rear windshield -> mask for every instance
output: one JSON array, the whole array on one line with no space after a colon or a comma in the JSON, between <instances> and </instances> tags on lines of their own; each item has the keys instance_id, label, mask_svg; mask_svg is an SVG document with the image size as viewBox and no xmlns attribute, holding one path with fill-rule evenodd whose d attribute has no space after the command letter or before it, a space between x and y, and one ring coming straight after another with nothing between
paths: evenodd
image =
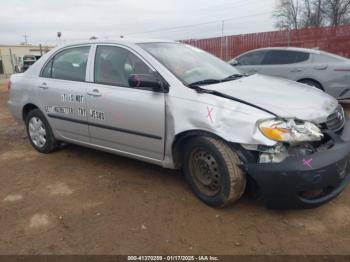
<instances>
[{"instance_id":1,"label":"rear windshield","mask_svg":"<svg viewBox=\"0 0 350 262\"><path fill-rule=\"evenodd\" d=\"M350 60L346 58L338 55L322 51L320 54L316 54L314 55L315 59L315 62L339 62L348 61Z\"/></svg>"}]
</instances>

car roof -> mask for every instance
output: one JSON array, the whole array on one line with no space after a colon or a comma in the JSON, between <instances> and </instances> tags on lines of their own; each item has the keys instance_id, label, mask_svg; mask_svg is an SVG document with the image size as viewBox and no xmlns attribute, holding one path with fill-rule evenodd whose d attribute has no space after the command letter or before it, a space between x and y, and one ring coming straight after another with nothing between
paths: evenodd
<instances>
[{"instance_id":1,"label":"car roof","mask_svg":"<svg viewBox=\"0 0 350 262\"><path fill-rule=\"evenodd\" d=\"M267 47L265 48L260 48L248 51L247 53L254 51L258 51L277 50L294 51L309 53L317 54L321 54L321 51L316 49L301 48L297 47Z\"/></svg>"},{"instance_id":2,"label":"car roof","mask_svg":"<svg viewBox=\"0 0 350 262\"><path fill-rule=\"evenodd\" d=\"M160 39L134 39L124 38L121 38L117 39L97 39L89 40L77 41L69 42L69 43L58 46L59 48L72 46L76 45L93 44L101 44L99 43L108 44L115 44L128 45L146 43L177 43L176 41Z\"/></svg>"}]
</instances>

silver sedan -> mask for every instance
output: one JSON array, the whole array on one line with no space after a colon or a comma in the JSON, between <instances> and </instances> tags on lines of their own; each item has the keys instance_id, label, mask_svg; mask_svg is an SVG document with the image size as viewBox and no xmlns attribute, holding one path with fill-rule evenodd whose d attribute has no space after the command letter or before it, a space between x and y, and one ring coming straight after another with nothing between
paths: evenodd
<instances>
[{"instance_id":1,"label":"silver sedan","mask_svg":"<svg viewBox=\"0 0 350 262\"><path fill-rule=\"evenodd\" d=\"M330 94L336 98L341 99L345 99L350 98L350 60L346 58L322 51L310 49L298 48L263 48L247 52L229 61L230 64L234 66L242 72L249 74L254 74L256 73L285 78L313 86Z\"/></svg>"},{"instance_id":2,"label":"silver sedan","mask_svg":"<svg viewBox=\"0 0 350 262\"><path fill-rule=\"evenodd\" d=\"M181 169L195 194L206 204L216 207L222 207L239 200L248 185L271 207L316 207L336 197L350 181L348 159L350 148L350 124L342 108L334 98L320 91L298 83L261 75L247 76L240 74L236 69L225 62L199 49L179 43L166 41L101 41L95 40L64 45L49 52L24 73L13 75L8 87L10 91L9 108L15 118L25 123L29 139L33 147L41 153L49 153L59 148L60 142L73 143L141 160L168 168Z\"/></svg>"}]
</instances>

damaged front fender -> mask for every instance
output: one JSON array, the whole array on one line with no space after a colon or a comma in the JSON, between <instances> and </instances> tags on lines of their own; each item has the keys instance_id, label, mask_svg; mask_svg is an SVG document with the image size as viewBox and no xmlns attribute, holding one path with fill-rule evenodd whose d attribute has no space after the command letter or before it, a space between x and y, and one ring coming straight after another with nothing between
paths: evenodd
<instances>
[{"instance_id":1,"label":"damaged front fender","mask_svg":"<svg viewBox=\"0 0 350 262\"><path fill-rule=\"evenodd\" d=\"M190 99L168 96L166 99L166 124L167 134L164 167L175 168L172 150L174 144L182 135L191 131L202 132L208 133L217 136L230 143L243 144L251 144L273 146L278 143L265 137L260 131L257 125L258 121L262 119L271 118L271 114L244 104L219 97L214 97L207 94L192 94L194 98Z\"/></svg>"}]
</instances>

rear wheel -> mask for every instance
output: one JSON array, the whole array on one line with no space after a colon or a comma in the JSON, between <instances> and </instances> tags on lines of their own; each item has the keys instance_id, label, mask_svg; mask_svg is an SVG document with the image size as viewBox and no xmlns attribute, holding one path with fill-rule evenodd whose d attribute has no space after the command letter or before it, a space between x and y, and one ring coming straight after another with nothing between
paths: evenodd
<instances>
[{"instance_id":1,"label":"rear wheel","mask_svg":"<svg viewBox=\"0 0 350 262\"><path fill-rule=\"evenodd\" d=\"M317 82L313 80L305 79L307 80L302 80L299 82L307 85L312 86L323 91L324 91L322 86Z\"/></svg>"},{"instance_id":2,"label":"rear wheel","mask_svg":"<svg viewBox=\"0 0 350 262\"><path fill-rule=\"evenodd\" d=\"M49 153L53 151L57 148L57 142L53 135L53 133L48 122L42 112L38 109L34 109L28 113L25 120L27 132L28 137L33 147L38 151L42 153Z\"/></svg>"},{"instance_id":3,"label":"rear wheel","mask_svg":"<svg viewBox=\"0 0 350 262\"><path fill-rule=\"evenodd\" d=\"M237 154L224 142L217 139L206 137L194 137L187 145L185 151L184 170L186 178L197 197L205 203L214 207L223 207L235 202L241 198L246 186L246 176L242 169L238 166L241 163Z\"/></svg>"}]
</instances>

